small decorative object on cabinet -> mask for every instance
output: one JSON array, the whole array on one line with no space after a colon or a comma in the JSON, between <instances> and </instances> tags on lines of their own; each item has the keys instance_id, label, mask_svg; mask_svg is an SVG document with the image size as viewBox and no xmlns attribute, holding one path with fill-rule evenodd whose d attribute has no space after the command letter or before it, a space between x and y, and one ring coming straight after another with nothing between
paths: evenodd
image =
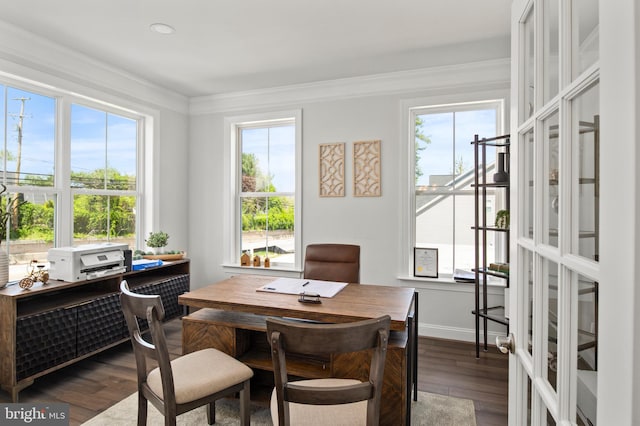
<instances>
[{"instance_id":1,"label":"small decorative object on cabinet","mask_svg":"<svg viewBox=\"0 0 640 426\"><path fill-rule=\"evenodd\" d=\"M261 265L261 260L260 256L256 254L253 259L253 266L256 267L260 267Z\"/></svg>"},{"instance_id":2,"label":"small decorative object on cabinet","mask_svg":"<svg viewBox=\"0 0 640 426\"><path fill-rule=\"evenodd\" d=\"M242 253L240 260L240 265L243 266L250 266L251 259L249 255L245 252Z\"/></svg>"},{"instance_id":3,"label":"small decorative object on cabinet","mask_svg":"<svg viewBox=\"0 0 640 426\"><path fill-rule=\"evenodd\" d=\"M169 235L162 231L157 232L150 232L149 237L145 241L148 247L153 248L156 254L162 254L164 247L166 247L168 243Z\"/></svg>"},{"instance_id":4,"label":"small decorative object on cabinet","mask_svg":"<svg viewBox=\"0 0 640 426\"><path fill-rule=\"evenodd\" d=\"M32 287L35 282L40 282L44 285L48 283L49 277L49 272L45 269L45 265L40 263L36 260L32 260L28 267L28 272L26 277L22 278L19 282L19 286L24 289L28 289Z\"/></svg>"},{"instance_id":5,"label":"small decorative object on cabinet","mask_svg":"<svg viewBox=\"0 0 640 426\"><path fill-rule=\"evenodd\" d=\"M479 358L480 348L480 332L482 328L484 350L487 351L488 329L488 322L492 321L506 326L508 335L509 320L506 316L505 306L488 306L487 285L489 277L498 278L504 281L505 291L509 286L509 211L510 197L508 168L510 152L510 142L509 135L504 135L491 138L480 138L476 134L473 142L474 148L475 169L474 178L475 212L475 262L474 274L475 290L475 309L471 312L475 315L476 347L476 358ZM506 209L498 211L494 223L489 222L487 216L489 195L504 196ZM493 182L487 181L487 149L492 149L496 151L496 172L493 177ZM489 234L495 238L496 244L490 246L501 246L503 255L502 262L498 258L491 262L488 255L489 241Z\"/></svg>"}]
</instances>

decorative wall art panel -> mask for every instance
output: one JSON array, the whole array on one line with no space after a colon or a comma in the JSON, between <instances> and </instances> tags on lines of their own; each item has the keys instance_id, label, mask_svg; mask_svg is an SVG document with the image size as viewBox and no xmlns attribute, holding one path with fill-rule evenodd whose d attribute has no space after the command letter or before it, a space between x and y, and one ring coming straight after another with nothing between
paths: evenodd
<instances>
[{"instance_id":1,"label":"decorative wall art panel","mask_svg":"<svg viewBox=\"0 0 640 426\"><path fill-rule=\"evenodd\" d=\"M354 196L359 197L381 196L381 140L353 142L353 174Z\"/></svg>"},{"instance_id":2,"label":"decorative wall art panel","mask_svg":"<svg viewBox=\"0 0 640 426\"><path fill-rule=\"evenodd\" d=\"M320 197L343 197L345 194L345 144L342 143L319 144L319 167Z\"/></svg>"}]
</instances>

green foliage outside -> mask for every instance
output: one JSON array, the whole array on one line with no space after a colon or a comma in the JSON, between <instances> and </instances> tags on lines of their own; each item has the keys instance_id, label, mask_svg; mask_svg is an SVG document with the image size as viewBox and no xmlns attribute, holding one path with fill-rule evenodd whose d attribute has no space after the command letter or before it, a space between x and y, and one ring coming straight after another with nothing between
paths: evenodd
<instances>
[{"instance_id":1,"label":"green foliage outside","mask_svg":"<svg viewBox=\"0 0 640 426\"><path fill-rule=\"evenodd\" d=\"M282 230L293 230L294 226L294 209L293 200L287 197L283 197L279 196L269 197L268 194L277 190L270 182L269 176L262 174L258 166L258 161L255 155L242 153L242 192L252 192L265 193L264 195L248 198L243 198L242 205L242 231Z\"/></svg>"},{"instance_id":2,"label":"green foliage outside","mask_svg":"<svg viewBox=\"0 0 640 426\"><path fill-rule=\"evenodd\" d=\"M425 135L422 131L424 122L421 116L416 116L415 123L415 182L418 182L419 178L424 174L419 165L421 154L431 142L430 137Z\"/></svg>"},{"instance_id":3,"label":"green foliage outside","mask_svg":"<svg viewBox=\"0 0 640 426\"><path fill-rule=\"evenodd\" d=\"M122 237L127 237L135 235L135 209L136 197L129 196L77 195L74 199L73 205L74 211L74 238L81 238L89 236L93 238ZM48 200L41 204L26 202L20 205L18 209L18 226L12 226L10 234L11 239L54 241L54 200ZM72 184L80 187L96 189L105 187L104 170L96 170L92 172L73 173L71 178ZM121 174L115 170L107 169L107 188L116 190L131 189L135 178ZM23 182L37 186L52 186L52 177L26 176Z\"/></svg>"}]
</instances>

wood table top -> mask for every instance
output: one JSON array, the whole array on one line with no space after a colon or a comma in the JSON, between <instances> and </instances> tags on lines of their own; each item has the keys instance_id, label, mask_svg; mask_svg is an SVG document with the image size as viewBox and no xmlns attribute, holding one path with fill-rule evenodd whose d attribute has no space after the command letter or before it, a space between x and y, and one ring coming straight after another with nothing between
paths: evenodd
<instances>
[{"instance_id":1,"label":"wood table top","mask_svg":"<svg viewBox=\"0 0 640 426\"><path fill-rule=\"evenodd\" d=\"M358 284L349 284L332 298L321 298L321 304L306 304L298 301L298 295L285 294L257 291L258 288L277 279L277 277L250 275L238 275L219 282L180 295L178 299L179 304L200 308L212 308L249 313L306 319L334 323L347 322L378 317L387 314L391 316L391 330L405 330L407 318L413 303L415 288Z\"/></svg>"}]
</instances>

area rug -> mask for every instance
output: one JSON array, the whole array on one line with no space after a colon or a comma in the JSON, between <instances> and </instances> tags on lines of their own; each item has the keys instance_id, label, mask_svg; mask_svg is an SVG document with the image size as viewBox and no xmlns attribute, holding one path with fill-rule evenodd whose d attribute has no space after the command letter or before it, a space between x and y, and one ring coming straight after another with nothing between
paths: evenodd
<instances>
[{"instance_id":1,"label":"area rug","mask_svg":"<svg viewBox=\"0 0 640 426\"><path fill-rule=\"evenodd\" d=\"M412 401L412 425L427 426L476 426L474 401L424 392L418 392L418 401ZM83 424L83 426L135 426L137 415L137 394L134 393ZM239 425L238 413L239 409L239 404L237 400L221 399L216 404L216 425L226 426ZM207 425L204 406L187 413L177 416L177 426ZM251 405L251 425L260 426L272 426L269 408ZM149 403L147 425L163 425L163 416Z\"/></svg>"}]
</instances>

